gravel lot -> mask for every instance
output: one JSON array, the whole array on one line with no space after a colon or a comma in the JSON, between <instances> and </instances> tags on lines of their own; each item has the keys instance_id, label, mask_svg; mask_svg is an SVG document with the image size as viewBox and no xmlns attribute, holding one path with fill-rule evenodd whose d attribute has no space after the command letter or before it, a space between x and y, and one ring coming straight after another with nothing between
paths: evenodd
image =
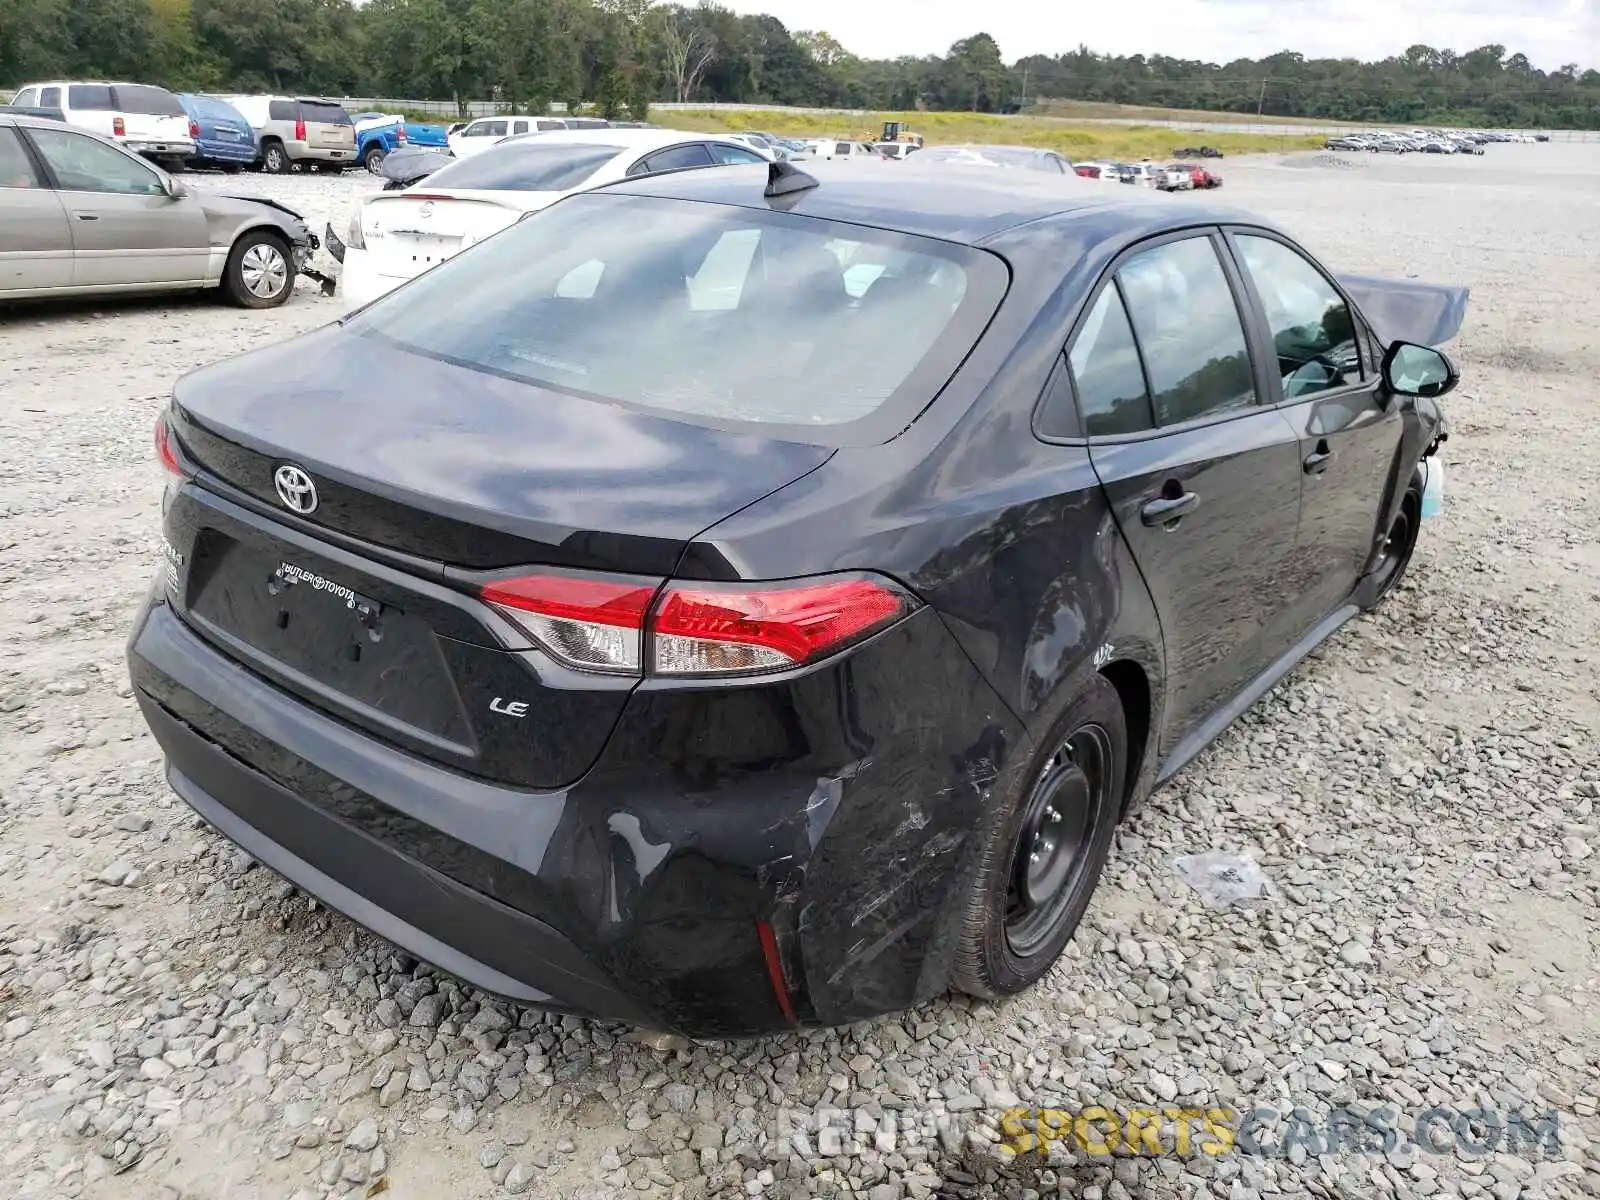
<instances>
[{"instance_id":1,"label":"gravel lot","mask_svg":"<svg viewBox=\"0 0 1600 1200\"><path fill-rule=\"evenodd\" d=\"M122 641L155 564L159 479L150 425L174 378L192 367L327 321L338 309L307 283L283 310L248 314L196 299L0 313L0 1021L0 1174L20 1196L311 1198L340 1194L416 1197L859 1194L877 1200L953 1195L1160 1197L1600 1195L1600 874L1600 698L1594 666L1600 587L1593 379L1600 377L1600 145L1489 146L1486 157L1225 160L1226 198L1283 220L1335 267L1471 284L1475 296L1458 350L1466 380L1452 398L1445 515L1428 525L1408 586L1378 615L1354 622L1124 829L1091 915L1048 985L1003 1007L943 1000L894 1020L755 1043L699 1045L508 1009L406 959L242 857L170 795L126 684ZM1003 1166L997 1121L1017 1100L1027 1105L1259 1109L1396 1108L1402 1132L1428 1108L1557 1114L1558 1143L1540 1149L1485 1137L1359 1153L1293 1136L1287 1116L1262 1153L1099 1156L1069 1141ZM1173 873L1173 856L1216 848L1250 851L1275 884L1271 899L1213 911ZM340 230L370 179L305 177L225 181L287 200ZM850 1111L844 1136L814 1132L819 1105ZM783 1111L809 1113L813 1131L791 1139Z\"/></svg>"}]
</instances>

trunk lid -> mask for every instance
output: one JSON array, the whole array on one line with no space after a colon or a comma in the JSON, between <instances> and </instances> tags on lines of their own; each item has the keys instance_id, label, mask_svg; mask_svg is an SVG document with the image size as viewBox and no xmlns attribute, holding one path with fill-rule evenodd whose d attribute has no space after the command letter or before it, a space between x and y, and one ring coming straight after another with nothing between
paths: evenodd
<instances>
[{"instance_id":1,"label":"trunk lid","mask_svg":"<svg viewBox=\"0 0 1600 1200\"><path fill-rule=\"evenodd\" d=\"M516 204L495 193L459 192L432 192L425 189L375 197L364 204L361 215L363 236L378 272L392 277L409 278L515 223L524 214L552 203L561 193L518 193Z\"/></svg>"},{"instance_id":2,"label":"trunk lid","mask_svg":"<svg viewBox=\"0 0 1600 1200\"><path fill-rule=\"evenodd\" d=\"M124 114L126 135L129 139L155 141L176 141L181 142L189 140L189 120L187 116L165 116L134 112Z\"/></svg>"},{"instance_id":3,"label":"trunk lid","mask_svg":"<svg viewBox=\"0 0 1600 1200\"><path fill-rule=\"evenodd\" d=\"M175 390L171 424L182 456L200 470L198 487L183 488L167 513L171 593L183 618L222 652L305 701L411 752L481 777L530 788L564 787L596 760L636 680L571 672L532 648L527 637L474 596L473 582L541 564L664 579L695 534L826 462L830 449L677 422L452 366L331 327L288 345L260 350L189 376ZM275 472L287 463L304 470L318 489L318 505L303 517L288 510L276 489Z\"/></svg>"}]
</instances>

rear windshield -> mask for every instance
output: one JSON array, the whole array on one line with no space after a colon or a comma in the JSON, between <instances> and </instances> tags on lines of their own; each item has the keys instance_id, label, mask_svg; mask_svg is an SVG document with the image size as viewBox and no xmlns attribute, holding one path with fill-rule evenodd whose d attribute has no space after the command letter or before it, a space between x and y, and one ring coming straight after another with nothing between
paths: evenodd
<instances>
[{"instance_id":1,"label":"rear windshield","mask_svg":"<svg viewBox=\"0 0 1600 1200\"><path fill-rule=\"evenodd\" d=\"M983 251L891 232L758 209L584 192L545 209L428 272L351 318L349 330L465 367L657 412L720 423L788 426L801 438L842 444L884 440L906 426L939 391L974 344L1004 294L1008 275L1001 261Z\"/></svg>"},{"instance_id":2,"label":"rear windshield","mask_svg":"<svg viewBox=\"0 0 1600 1200\"><path fill-rule=\"evenodd\" d=\"M164 89L142 85L116 85L115 96L119 111L132 114L163 116L184 116L184 111L176 96Z\"/></svg>"},{"instance_id":3,"label":"rear windshield","mask_svg":"<svg viewBox=\"0 0 1600 1200\"><path fill-rule=\"evenodd\" d=\"M530 140L503 144L445 167L430 178L429 188L523 191L561 191L578 186L621 152L622 147L587 144L551 144Z\"/></svg>"},{"instance_id":4,"label":"rear windshield","mask_svg":"<svg viewBox=\"0 0 1600 1200\"><path fill-rule=\"evenodd\" d=\"M301 119L311 123L353 124L351 117L341 105L302 101L299 104Z\"/></svg>"},{"instance_id":5,"label":"rear windshield","mask_svg":"<svg viewBox=\"0 0 1600 1200\"><path fill-rule=\"evenodd\" d=\"M81 111L114 111L115 105L110 87L103 85L71 85L68 90L68 102L70 108Z\"/></svg>"}]
</instances>

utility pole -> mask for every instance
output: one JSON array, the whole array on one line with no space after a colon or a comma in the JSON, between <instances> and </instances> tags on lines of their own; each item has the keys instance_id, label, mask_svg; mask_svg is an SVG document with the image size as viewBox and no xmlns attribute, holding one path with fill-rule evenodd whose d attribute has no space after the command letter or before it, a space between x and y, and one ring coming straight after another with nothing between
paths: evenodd
<instances>
[{"instance_id":1,"label":"utility pole","mask_svg":"<svg viewBox=\"0 0 1600 1200\"><path fill-rule=\"evenodd\" d=\"M1019 112L1026 108L1027 100L1027 88L1028 68L1025 63L1023 70L1021 89L1021 94L1019 98Z\"/></svg>"},{"instance_id":2,"label":"utility pole","mask_svg":"<svg viewBox=\"0 0 1600 1200\"><path fill-rule=\"evenodd\" d=\"M1264 77L1262 81L1258 103L1258 117L1262 116L1264 112L1264 100L1268 79Z\"/></svg>"}]
</instances>

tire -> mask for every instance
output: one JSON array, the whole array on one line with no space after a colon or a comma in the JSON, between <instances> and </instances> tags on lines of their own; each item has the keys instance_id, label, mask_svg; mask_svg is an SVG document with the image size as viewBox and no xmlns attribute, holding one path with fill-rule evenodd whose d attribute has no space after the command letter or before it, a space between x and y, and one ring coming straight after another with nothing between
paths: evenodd
<instances>
[{"instance_id":1,"label":"tire","mask_svg":"<svg viewBox=\"0 0 1600 1200\"><path fill-rule=\"evenodd\" d=\"M187 160L181 157L168 157L160 160L159 165L169 174L176 175L184 172Z\"/></svg>"},{"instance_id":2,"label":"tire","mask_svg":"<svg viewBox=\"0 0 1600 1200\"><path fill-rule=\"evenodd\" d=\"M374 175L380 174L382 164L386 157L386 153L381 146L372 146L363 157L363 164L368 172Z\"/></svg>"},{"instance_id":3,"label":"tire","mask_svg":"<svg viewBox=\"0 0 1600 1200\"><path fill-rule=\"evenodd\" d=\"M229 255L222 279L222 290L231 303L241 307L260 309L276 307L284 303L292 293L297 273L288 245L282 237L268 230L256 229L247 232L236 241Z\"/></svg>"},{"instance_id":4,"label":"tire","mask_svg":"<svg viewBox=\"0 0 1600 1200\"><path fill-rule=\"evenodd\" d=\"M1049 971L1076 930L1104 868L1121 809L1128 756L1126 724L1119 696L1111 683L1098 673L1089 680L1057 721L1043 747L1010 795L994 795L979 867L956 952L951 981L956 989L982 999L997 999L1024 991ZM1037 904L1029 904L1030 884Z\"/></svg>"},{"instance_id":5,"label":"tire","mask_svg":"<svg viewBox=\"0 0 1600 1200\"><path fill-rule=\"evenodd\" d=\"M1420 488L1414 481L1408 488L1396 517L1392 523L1385 540L1383 555L1371 572L1376 591L1367 611L1375 610L1396 590L1406 574L1420 534L1422 495Z\"/></svg>"},{"instance_id":6,"label":"tire","mask_svg":"<svg viewBox=\"0 0 1600 1200\"><path fill-rule=\"evenodd\" d=\"M281 143L274 141L263 142L261 153L261 169L267 174L286 174L290 172L292 165L285 149Z\"/></svg>"},{"instance_id":7,"label":"tire","mask_svg":"<svg viewBox=\"0 0 1600 1200\"><path fill-rule=\"evenodd\" d=\"M342 164L328 161L322 161L317 164L316 168L319 173L337 175L342 175L344 168Z\"/></svg>"}]
</instances>

